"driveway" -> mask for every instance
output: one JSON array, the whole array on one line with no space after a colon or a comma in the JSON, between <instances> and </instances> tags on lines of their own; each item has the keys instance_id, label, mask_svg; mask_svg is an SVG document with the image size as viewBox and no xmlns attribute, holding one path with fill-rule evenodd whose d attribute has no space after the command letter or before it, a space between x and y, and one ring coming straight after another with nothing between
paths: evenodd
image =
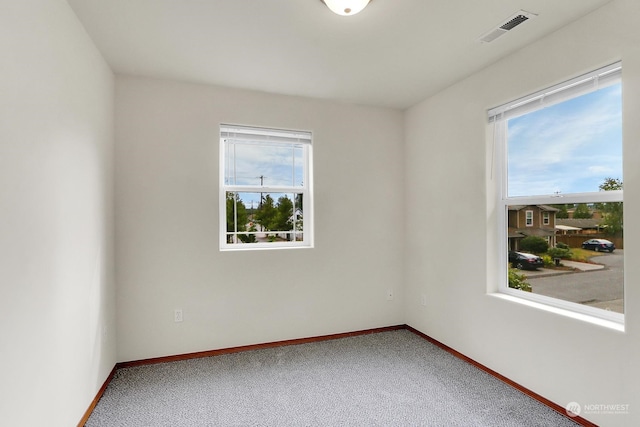
<instances>
[{"instance_id":1,"label":"driveway","mask_svg":"<svg viewBox=\"0 0 640 427\"><path fill-rule=\"evenodd\" d=\"M623 268L624 258L622 249L612 253L595 256L590 261L603 265L597 270L590 270L564 274L548 275L526 272L527 280L531 285L534 293L540 294L564 300L611 310L623 313Z\"/></svg>"}]
</instances>

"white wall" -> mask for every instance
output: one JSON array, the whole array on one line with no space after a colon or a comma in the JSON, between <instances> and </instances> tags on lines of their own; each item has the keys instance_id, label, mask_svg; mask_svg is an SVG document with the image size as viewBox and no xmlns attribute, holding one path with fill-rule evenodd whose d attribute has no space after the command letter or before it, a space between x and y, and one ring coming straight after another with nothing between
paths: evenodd
<instances>
[{"instance_id":1,"label":"white wall","mask_svg":"<svg viewBox=\"0 0 640 427\"><path fill-rule=\"evenodd\" d=\"M403 174L403 117L400 111L343 105L322 101L168 81L118 76L116 86L116 271L118 293L118 361L123 361L402 324ZM312 131L314 139L315 249L220 252L218 248L219 123L241 124ZM185 321L173 323L173 309L182 308ZM391 302L386 297L388 287L396 292Z\"/></svg>"},{"instance_id":2,"label":"white wall","mask_svg":"<svg viewBox=\"0 0 640 427\"><path fill-rule=\"evenodd\" d=\"M405 165L408 196L406 200L407 253L405 296L407 323L521 384L563 406L572 401L584 404L630 404L631 415L585 415L600 425L621 426L640 425L640 395L637 391L640 375L638 362L640 354L640 265L633 261L640 256L640 226L633 220L640 217L640 178L637 160L640 156L640 62L640 33L636 21L640 14L640 3L635 0L618 0L459 83L407 111ZM488 196L491 143L485 139L487 109L615 61L623 59L625 171L625 274L626 333L620 332L497 298L487 293L496 289L495 249L496 222ZM421 294L427 295L427 307L420 306Z\"/></svg>"},{"instance_id":3,"label":"white wall","mask_svg":"<svg viewBox=\"0 0 640 427\"><path fill-rule=\"evenodd\" d=\"M115 290L113 279L112 162L114 77L65 1L57 0L1 2L0 10L0 182L0 366L0 425L68 426L77 424L115 364Z\"/></svg>"}]
</instances>

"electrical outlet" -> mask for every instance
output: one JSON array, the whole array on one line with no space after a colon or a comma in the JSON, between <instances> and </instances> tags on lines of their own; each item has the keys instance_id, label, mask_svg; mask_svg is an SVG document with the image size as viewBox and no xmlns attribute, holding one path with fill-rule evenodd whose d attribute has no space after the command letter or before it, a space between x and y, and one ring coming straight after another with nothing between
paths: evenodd
<instances>
[{"instance_id":1,"label":"electrical outlet","mask_svg":"<svg viewBox=\"0 0 640 427\"><path fill-rule=\"evenodd\" d=\"M394 294L393 296L393 291L392 289L388 289L387 292L387 300L393 300Z\"/></svg>"},{"instance_id":2,"label":"electrical outlet","mask_svg":"<svg viewBox=\"0 0 640 427\"><path fill-rule=\"evenodd\" d=\"M174 312L174 322L182 322L183 320L183 314L182 309L175 309Z\"/></svg>"},{"instance_id":3,"label":"electrical outlet","mask_svg":"<svg viewBox=\"0 0 640 427\"><path fill-rule=\"evenodd\" d=\"M427 304L427 298L426 294L422 294L421 297L421 304L422 306L426 306Z\"/></svg>"}]
</instances>

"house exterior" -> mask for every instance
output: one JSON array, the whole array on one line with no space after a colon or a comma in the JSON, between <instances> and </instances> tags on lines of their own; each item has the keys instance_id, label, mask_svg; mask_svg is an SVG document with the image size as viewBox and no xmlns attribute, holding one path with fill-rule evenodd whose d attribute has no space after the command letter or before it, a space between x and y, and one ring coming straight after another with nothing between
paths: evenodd
<instances>
[{"instance_id":1,"label":"house exterior","mask_svg":"<svg viewBox=\"0 0 640 427\"><path fill-rule=\"evenodd\" d=\"M602 232L603 228L601 224L603 221L601 216L599 213L598 218L594 218L588 219L578 219L572 218L556 219L555 227L558 234L597 234Z\"/></svg>"},{"instance_id":2,"label":"house exterior","mask_svg":"<svg viewBox=\"0 0 640 427\"><path fill-rule=\"evenodd\" d=\"M520 242L524 237L531 236L536 236L544 238L550 246L555 246L556 222L556 214L559 209L546 205L511 205L508 209L508 246L510 250L519 250Z\"/></svg>"}]
</instances>

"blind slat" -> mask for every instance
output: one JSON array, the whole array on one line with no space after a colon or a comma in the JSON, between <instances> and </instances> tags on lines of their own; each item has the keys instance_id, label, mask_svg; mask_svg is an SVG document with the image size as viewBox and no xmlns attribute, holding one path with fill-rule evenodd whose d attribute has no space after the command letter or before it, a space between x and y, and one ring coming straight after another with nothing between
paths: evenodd
<instances>
[{"instance_id":1,"label":"blind slat","mask_svg":"<svg viewBox=\"0 0 640 427\"><path fill-rule=\"evenodd\" d=\"M296 143L311 144L311 133L309 132L272 129L267 130L241 126L220 125L220 134L221 138L237 141L256 142L269 142L292 143Z\"/></svg>"},{"instance_id":2,"label":"blind slat","mask_svg":"<svg viewBox=\"0 0 640 427\"><path fill-rule=\"evenodd\" d=\"M533 111L565 101L597 90L621 82L622 69L621 62L616 63L560 84L489 110L488 115L489 122L504 120L523 115Z\"/></svg>"}]
</instances>

